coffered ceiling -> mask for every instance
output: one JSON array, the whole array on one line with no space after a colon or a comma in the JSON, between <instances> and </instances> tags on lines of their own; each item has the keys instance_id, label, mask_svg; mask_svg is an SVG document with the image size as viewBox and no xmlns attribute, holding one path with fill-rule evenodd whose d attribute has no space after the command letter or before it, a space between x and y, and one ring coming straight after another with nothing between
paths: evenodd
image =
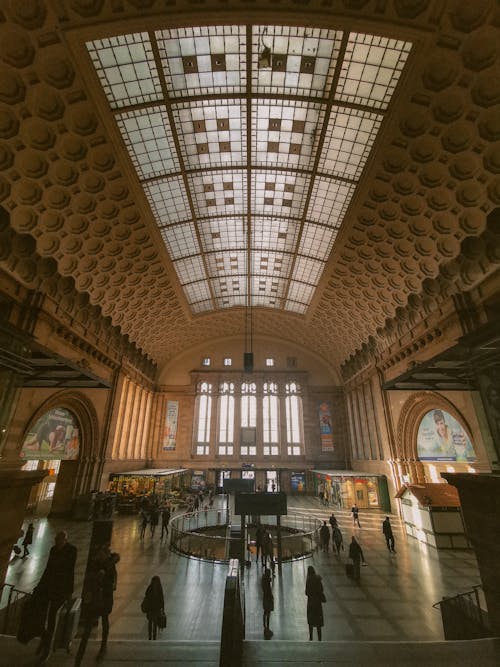
<instances>
[{"instance_id":1,"label":"coffered ceiling","mask_svg":"<svg viewBox=\"0 0 500 667\"><path fill-rule=\"evenodd\" d=\"M71 284L89 299L79 310L82 320L91 323L94 305L159 364L204 340L244 334L244 306L252 304L255 334L290 340L321 355L327 364L338 365L372 336L382 335L388 319L408 320L408 305L424 314L437 307L439 294L470 288L499 265L494 244L487 240L486 217L500 202L500 101L499 32L495 1L429 3L425 0L345 1L330 9L318 0L295 9L294 3L269 4L265 1L225 3L166 3L159 0L64 0L55 4L6 2L0 27L0 204L8 212L12 228L35 239L37 257L25 257L17 246L2 251L2 266L65 307L65 288ZM479 242L480 270L464 249L472 238ZM47 258L69 282L56 281Z\"/></svg>"}]
</instances>

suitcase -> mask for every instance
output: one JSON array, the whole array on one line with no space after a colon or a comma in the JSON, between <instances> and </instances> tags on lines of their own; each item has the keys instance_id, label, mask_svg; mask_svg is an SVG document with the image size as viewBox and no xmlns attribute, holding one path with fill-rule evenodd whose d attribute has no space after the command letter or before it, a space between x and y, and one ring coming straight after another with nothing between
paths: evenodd
<instances>
[{"instance_id":1,"label":"suitcase","mask_svg":"<svg viewBox=\"0 0 500 667\"><path fill-rule=\"evenodd\" d=\"M47 614L48 600L42 596L34 594L32 595L27 594L23 600L18 630L17 631L17 639L20 643L27 644L32 638L41 636L44 629L44 620Z\"/></svg>"},{"instance_id":2,"label":"suitcase","mask_svg":"<svg viewBox=\"0 0 500 667\"><path fill-rule=\"evenodd\" d=\"M73 598L62 605L58 612L56 619L56 626L54 635L53 646L54 651L63 647L69 653L71 644L77 633L81 610L81 598Z\"/></svg>"},{"instance_id":3,"label":"suitcase","mask_svg":"<svg viewBox=\"0 0 500 667\"><path fill-rule=\"evenodd\" d=\"M354 578L354 566L352 562L347 562L345 565L345 567L346 575L351 578Z\"/></svg>"}]
</instances>

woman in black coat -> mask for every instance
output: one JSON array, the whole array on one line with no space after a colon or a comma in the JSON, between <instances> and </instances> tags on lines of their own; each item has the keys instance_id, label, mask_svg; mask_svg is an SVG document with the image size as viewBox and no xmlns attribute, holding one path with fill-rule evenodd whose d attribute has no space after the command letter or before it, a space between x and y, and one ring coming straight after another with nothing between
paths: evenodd
<instances>
[{"instance_id":1,"label":"woman in black coat","mask_svg":"<svg viewBox=\"0 0 500 667\"><path fill-rule=\"evenodd\" d=\"M270 614L274 609L274 599L271 586L271 572L267 567L263 574L261 582L263 597L263 616L264 634L272 635L270 628Z\"/></svg>"},{"instance_id":2,"label":"woman in black coat","mask_svg":"<svg viewBox=\"0 0 500 667\"><path fill-rule=\"evenodd\" d=\"M33 540L34 527L33 523L29 523L28 527L25 534L22 544L24 550L22 558L24 558L29 555L29 551L28 547L32 544Z\"/></svg>"},{"instance_id":3,"label":"woman in black coat","mask_svg":"<svg viewBox=\"0 0 500 667\"><path fill-rule=\"evenodd\" d=\"M309 566L307 574L305 593L308 599L307 606L307 620L309 628L309 640L312 641L313 637L313 628L317 627L318 640L321 641L321 628L324 626L322 603L326 601L323 590L322 579L315 571L314 566Z\"/></svg>"},{"instance_id":4,"label":"woman in black coat","mask_svg":"<svg viewBox=\"0 0 500 667\"><path fill-rule=\"evenodd\" d=\"M148 621L148 631L149 639L157 640L158 623L160 615L164 610L164 596L160 578L157 576L153 576L149 585L146 590L144 599L141 608L144 613L146 613Z\"/></svg>"}]
</instances>

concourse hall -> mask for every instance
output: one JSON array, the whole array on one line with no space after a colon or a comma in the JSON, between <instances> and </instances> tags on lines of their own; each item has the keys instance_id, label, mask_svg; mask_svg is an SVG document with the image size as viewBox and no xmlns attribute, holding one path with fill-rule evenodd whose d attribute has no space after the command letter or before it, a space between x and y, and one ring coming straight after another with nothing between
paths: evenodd
<instances>
[{"instance_id":1,"label":"concourse hall","mask_svg":"<svg viewBox=\"0 0 500 667\"><path fill-rule=\"evenodd\" d=\"M134 522L142 497L168 498L173 515L185 513L200 490L225 512L223 489L241 480L257 493L285 493L291 506L324 519L338 511L349 542L354 504L385 551L381 523L387 514L398 528L396 548L474 556L493 635L500 634L500 89L500 6L493 0L308 0L304 1L236 0L1 0L0 5L0 580L10 582L13 552L29 521L48 527L79 521L75 534L91 533L93 507L111 496L118 521Z\"/></svg>"}]
</instances>

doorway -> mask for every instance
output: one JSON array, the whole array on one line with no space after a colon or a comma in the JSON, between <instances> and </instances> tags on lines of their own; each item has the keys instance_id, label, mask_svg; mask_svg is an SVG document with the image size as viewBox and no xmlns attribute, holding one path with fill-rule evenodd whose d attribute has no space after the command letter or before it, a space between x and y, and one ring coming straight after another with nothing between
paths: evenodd
<instances>
[{"instance_id":1,"label":"doorway","mask_svg":"<svg viewBox=\"0 0 500 667\"><path fill-rule=\"evenodd\" d=\"M278 472L275 470L266 470L266 492L275 492L279 491L279 483Z\"/></svg>"}]
</instances>

